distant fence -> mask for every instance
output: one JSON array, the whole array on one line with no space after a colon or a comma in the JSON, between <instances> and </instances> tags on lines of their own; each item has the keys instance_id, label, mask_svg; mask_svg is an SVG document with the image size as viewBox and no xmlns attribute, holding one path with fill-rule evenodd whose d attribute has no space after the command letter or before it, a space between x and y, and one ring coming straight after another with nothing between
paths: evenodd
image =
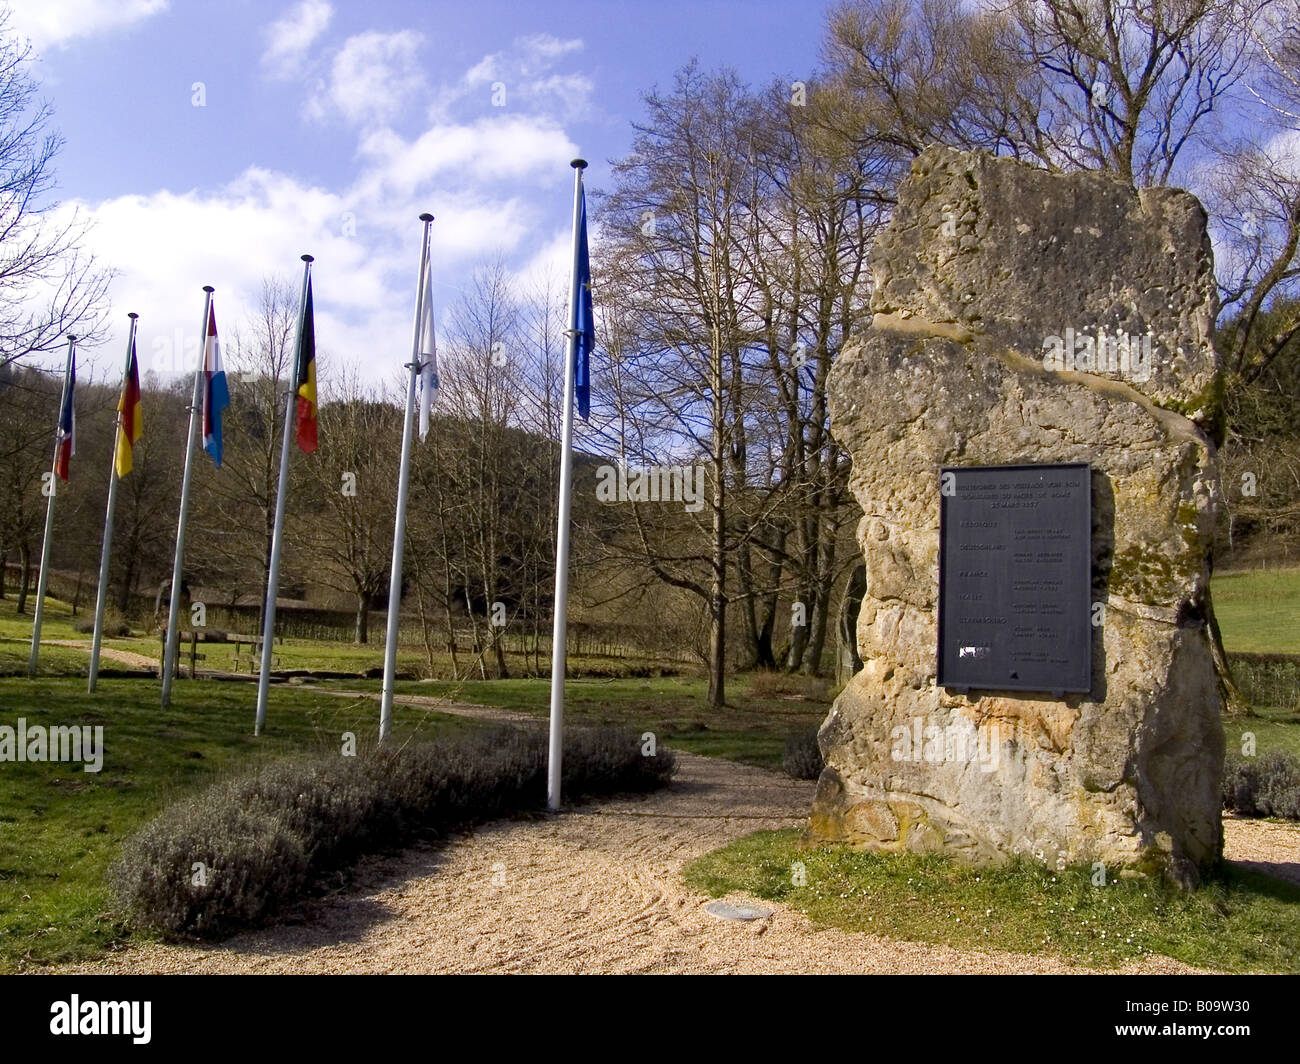
<instances>
[{"instance_id":1,"label":"distant fence","mask_svg":"<svg viewBox=\"0 0 1300 1064\"><path fill-rule=\"evenodd\" d=\"M569 621L566 653L573 656L593 656L615 658L652 657L673 661L699 663L687 633L669 625ZM277 608L277 638L313 640L353 644L355 634L355 613L350 610L282 605ZM533 633L533 621L513 619L498 636L505 653L540 657L549 662L552 644L550 618L543 618ZM232 605L206 600L206 628L236 632L260 632L260 608L252 605ZM79 598L81 616L93 615L94 573L79 580L75 573L51 570L50 594L70 602ZM480 621L477 633L464 615L458 616L455 626L455 645L457 654L474 654L491 646L493 637L486 618ZM399 640L407 648L424 646L425 635L416 615L403 611ZM435 652L448 652L449 644L444 615L430 616L430 641ZM369 615L369 646L382 646L386 628L386 612L377 609ZM148 623L154 612L153 595L133 595L131 613L138 623ZM11 561L7 567L5 592L15 594L21 575L20 565ZM190 628L189 615L182 616L182 628ZM35 593L34 574L30 592Z\"/></svg>"},{"instance_id":2,"label":"distant fence","mask_svg":"<svg viewBox=\"0 0 1300 1064\"><path fill-rule=\"evenodd\" d=\"M616 623L570 622L566 649L570 655L621 658L651 656L677 661L694 661L684 634L665 626ZM353 644L355 634L355 614L350 611L280 605L277 609L276 626L278 638L315 640ZM497 636L505 653L551 658L551 622L548 617L533 634L530 621L509 625ZM257 607L207 602L205 611L208 629L250 632L259 631L260 611ZM457 618L454 637L457 654L473 654L492 645L492 632L486 620L480 622L477 634L464 616ZM417 618L404 611L398 639L405 646L424 646L425 633ZM429 639L436 653L450 650L444 618L430 619ZM386 629L386 611L372 611L369 618L369 645L382 646ZM135 609L147 617L152 613L153 601L138 598Z\"/></svg>"}]
</instances>

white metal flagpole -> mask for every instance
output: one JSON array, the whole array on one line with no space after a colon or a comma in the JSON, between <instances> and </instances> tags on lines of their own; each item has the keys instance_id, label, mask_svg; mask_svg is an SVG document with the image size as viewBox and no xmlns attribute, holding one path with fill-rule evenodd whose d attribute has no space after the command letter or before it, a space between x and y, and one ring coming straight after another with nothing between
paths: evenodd
<instances>
[{"instance_id":1,"label":"white metal flagpole","mask_svg":"<svg viewBox=\"0 0 1300 1064\"><path fill-rule=\"evenodd\" d=\"M115 435L111 454L109 488L106 510L90 663L89 668L88 692L93 693L96 689L103 630L103 620L108 588L111 548L118 480L116 465L116 449L117 439ZM130 369L136 334L138 314L129 312L130 326L123 375L123 392L125 390ZM118 432L122 431L123 412L119 411L117 420Z\"/></svg>"},{"instance_id":2,"label":"white metal flagpole","mask_svg":"<svg viewBox=\"0 0 1300 1064\"><path fill-rule=\"evenodd\" d=\"M424 225L420 269L418 276L411 360L408 364L409 379L401 450L390 578L390 588L386 626L385 661L378 740L383 741L390 733L399 635L404 543L416 388L422 367L421 358L426 272L430 267L430 226L435 217L427 211L419 216Z\"/></svg>"},{"instance_id":3,"label":"white metal flagpole","mask_svg":"<svg viewBox=\"0 0 1300 1064\"><path fill-rule=\"evenodd\" d=\"M57 469L58 453L61 443L56 434L55 456L50 477L47 501L47 513L45 522L32 636L28 668L28 677L35 677L38 667L41 631L48 580L48 563L52 540L54 507L58 480ZM76 336L69 335L64 377L57 417L61 420L63 409L67 400Z\"/></svg>"},{"instance_id":4,"label":"white metal flagpole","mask_svg":"<svg viewBox=\"0 0 1300 1064\"><path fill-rule=\"evenodd\" d=\"M549 741L548 750L547 805L549 811L559 811L561 799L564 687L566 667L567 608L573 417L579 297L579 228L585 160L575 159L570 163L575 171L573 219L573 260L570 290L570 310L566 349L557 530Z\"/></svg>"},{"instance_id":5,"label":"white metal flagpole","mask_svg":"<svg viewBox=\"0 0 1300 1064\"><path fill-rule=\"evenodd\" d=\"M313 256L305 254L300 257L304 264L304 272L293 367L289 375L282 443L282 450L264 616L258 691L254 735L261 736L265 723L274 640L274 631L286 496L296 414L298 361L301 357L301 351L307 293Z\"/></svg>"},{"instance_id":6,"label":"white metal flagpole","mask_svg":"<svg viewBox=\"0 0 1300 1064\"><path fill-rule=\"evenodd\" d=\"M178 621L182 582L184 542L195 452L195 439L201 417L202 389L207 335L211 311L213 286L204 286L205 297L203 318L199 335L199 358L195 373L192 395L174 560L169 596L169 609L162 672L161 704L165 708L170 705L172 679L176 661L178 637Z\"/></svg>"}]
</instances>

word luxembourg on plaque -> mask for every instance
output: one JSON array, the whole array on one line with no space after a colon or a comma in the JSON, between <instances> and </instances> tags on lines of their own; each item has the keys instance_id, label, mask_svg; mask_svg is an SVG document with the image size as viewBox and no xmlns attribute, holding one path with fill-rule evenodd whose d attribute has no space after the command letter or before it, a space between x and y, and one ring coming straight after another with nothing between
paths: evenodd
<instances>
[{"instance_id":1,"label":"word luxembourg on plaque","mask_svg":"<svg viewBox=\"0 0 1300 1064\"><path fill-rule=\"evenodd\" d=\"M1057 695L1091 690L1091 480L1089 463L972 467L945 467L941 471L938 643L938 683L956 689L1041 691Z\"/></svg>"}]
</instances>

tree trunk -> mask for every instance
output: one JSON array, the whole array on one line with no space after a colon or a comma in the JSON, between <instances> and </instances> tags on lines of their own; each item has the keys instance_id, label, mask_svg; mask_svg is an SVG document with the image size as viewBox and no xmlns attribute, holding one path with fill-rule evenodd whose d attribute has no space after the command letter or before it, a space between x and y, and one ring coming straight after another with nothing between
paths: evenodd
<instances>
[{"instance_id":1,"label":"tree trunk","mask_svg":"<svg viewBox=\"0 0 1300 1064\"><path fill-rule=\"evenodd\" d=\"M134 550L127 550L126 555L126 567L118 590L117 605L119 610L124 616L129 614L130 597L136 574L136 562Z\"/></svg>"},{"instance_id":2,"label":"tree trunk","mask_svg":"<svg viewBox=\"0 0 1300 1064\"><path fill-rule=\"evenodd\" d=\"M824 649L830 621L830 613L834 598L834 576L836 557L836 538L838 531L839 523L828 519L820 523L820 530L825 539L818 557L816 600L810 642L804 657L804 671L811 676L821 676Z\"/></svg>"},{"instance_id":3,"label":"tree trunk","mask_svg":"<svg viewBox=\"0 0 1300 1064\"><path fill-rule=\"evenodd\" d=\"M791 624L790 643L785 662L785 670L792 673L798 670L802 663L809 640L814 594L805 577L799 588L796 601L803 604L803 624L798 626Z\"/></svg>"},{"instance_id":4,"label":"tree trunk","mask_svg":"<svg viewBox=\"0 0 1300 1064\"><path fill-rule=\"evenodd\" d=\"M712 709L725 707L726 628L726 615L727 601L723 587L723 572L720 568L714 579L711 596L710 666L707 703ZM714 562L719 566L726 562Z\"/></svg>"},{"instance_id":5,"label":"tree trunk","mask_svg":"<svg viewBox=\"0 0 1300 1064\"><path fill-rule=\"evenodd\" d=\"M715 464L715 479L713 518L713 552L712 565L713 575L710 593L711 626L710 637L710 661L707 703L712 709L725 707L726 631L727 600L725 590L726 564L725 521L721 463Z\"/></svg>"},{"instance_id":6,"label":"tree trunk","mask_svg":"<svg viewBox=\"0 0 1300 1064\"><path fill-rule=\"evenodd\" d=\"M422 640L424 644L430 680L436 677L435 662L432 628L425 606L423 583L421 579L421 568L418 562L414 565L414 582L419 620L421 627Z\"/></svg>"},{"instance_id":7,"label":"tree trunk","mask_svg":"<svg viewBox=\"0 0 1300 1064\"><path fill-rule=\"evenodd\" d=\"M497 678L502 679L509 679L509 674L505 658L503 645L500 630L494 627L492 636L493 640L493 647L497 673Z\"/></svg>"},{"instance_id":8,"label":"tree trunk","mask_svg":"<svg viewBox=\"0 0 1300 1064\"><path fill-rule=\"evenodd\" d=\"M20 545L19 554L21 573L16 612L20 615L25 614L30 582L30 546L25 542Z\"/></svg>"},{"instance_id":9,"label":"tree trunk","mask_svg":"<svg viewBox=\"0 0 1300 1064\"><path fill-rule=\"evenodd\" d=\"M1208 588L1204 605L1212 656L1216 671L1217 680L1224 707L1224 717L1240 718L1251 714L1251 709L1233 680L1226 652Z\"/></svg>"},{"instance_id":10,"label":"tree trunk","mask_svg":"<svg viewBox=\"0 0 1300 1064\"><path fill-rule=\"evenodd\" d=\"M803 657L802 671L809 676L817 677L821 675L821 665L825 642L830 601L830 596L824 588L818 588L813 606L813 613L808 644Z\"/></svg>"},{"instance_id":11,"label":"tree trunk","mask_svg":"<svg viewBox=\"0 0 1300 1064\"><path fill-rule=\"evenodd\" d=\"M369 608L367 595L359 593L357 597L357 605L355 623L355 634L354 641L358 644L368 644L368 626Z\"/></svg>"},{"instance_id":12,"label":"tree trunk","mask_svg":"<svg viewBox=\"0 0 1300 1064\"><path fill-rule=\"evenodd\" d=\"M742 596L741 604L742 616L745 626L746 645L749 653L749 668L761 667L760 633L752 569L752 554L747 544L738 553L738 562L737 573Z\"/></svg>"},{"instance_id":13,"label":"tree trunk","mask_svg":"<svg viewBox=\"0 0 1300 1064\"><path fill-rule=\"evenodd\" d=\"M773 642L775 619L779 604L779 590L784 565L778 559L769 566L768 588L772 589L762 596L763 614L759 632L756 660L757 667L775 669L777 665ZM778 528L775 547L778 552L784 550L787 534L785 528Z\"/></svg>"}]
</instances>

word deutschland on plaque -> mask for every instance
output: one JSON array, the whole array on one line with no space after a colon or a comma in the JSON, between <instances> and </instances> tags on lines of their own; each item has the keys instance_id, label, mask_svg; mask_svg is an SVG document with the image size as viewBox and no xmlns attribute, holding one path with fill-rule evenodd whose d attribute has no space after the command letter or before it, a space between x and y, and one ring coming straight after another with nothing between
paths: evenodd
<instances>
[{"instance_id":1,"label":"word deutschland on plaque","mask_svg":"<svg viewBox=\"0 0 1300 1064\"><path fill-rule=\"evenodd\" d=\"M1091 690L1091 483L1088 463L946 468L941 470L938 684L960 690L1026 690L1059 694Z\"/></svg>"}]
</instances>

